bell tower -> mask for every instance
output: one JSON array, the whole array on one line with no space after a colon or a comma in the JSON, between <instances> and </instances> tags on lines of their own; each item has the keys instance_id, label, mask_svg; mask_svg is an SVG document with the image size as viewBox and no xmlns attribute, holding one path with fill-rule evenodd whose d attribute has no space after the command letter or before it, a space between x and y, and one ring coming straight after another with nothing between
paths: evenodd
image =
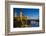
<instances>
[{"instance_id":1,"label":"bell tower","mask_svg":"<svg viewBox=\"0 0 46 36\"><path fill-rule=\"evenodd\" d=\"M22 22L22 12L20 12L20 18Z\"/></svg>"},{"instance_id":2,"label":"bell tower","mask_svg":"<svg viewBox=\"0 0 46 36\"><path fill-rule=\"evenodd\" d=\"M22 17L22 12L20 12L20 17Z\"/></svg>"}]
</instances>

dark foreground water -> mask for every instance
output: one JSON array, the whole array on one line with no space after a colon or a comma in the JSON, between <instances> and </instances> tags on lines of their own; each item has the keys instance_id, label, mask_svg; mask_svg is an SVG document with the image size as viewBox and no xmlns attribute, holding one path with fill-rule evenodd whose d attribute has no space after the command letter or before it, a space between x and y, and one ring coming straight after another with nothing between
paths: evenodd
<instances>
[{"instance_id":1,"label":"dark foreground water","mask_svg":"<svg viewBox=\"0 0 46 36\"><path fill-rule=\"evenodd\" d=\"M16 27L35 27L39 27L39 20L27 20L27 22L24 22L27 24L24 24L24 26L22 26L22 25L21 21L18 22L17 20L15 23L15 20L13 25L14 29ZM28 25L26 26L25 25Z\"/></svg>"}]
</instances>

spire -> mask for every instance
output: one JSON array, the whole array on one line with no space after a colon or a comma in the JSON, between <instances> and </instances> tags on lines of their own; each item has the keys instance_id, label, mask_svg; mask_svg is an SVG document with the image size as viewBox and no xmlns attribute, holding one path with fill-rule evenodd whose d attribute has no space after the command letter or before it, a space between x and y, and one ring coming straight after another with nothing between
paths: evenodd
<instances>
[{"instance_id":1,"label":"spire","mask_svg":"<svg viewBox=\"0 0 46 36\"><path fill-rule=\"evenodd\" d=\"M22 17L22 12L20 12L20 16Z\"/></svg>"},{"instance_id":2,"label":"spire","mask_svg":"<svg viewBox=\"0 0 46 36\"><path fill-rule=\"evenodd\" d=\"M16 18L17 14L15 11L15 16Z\"/></svg>"},{"instance_id":3,"label":"spire","mask_svg":"<svg viewBox=\"0 0 46 36\"><path fill-rule=\"evenodd\" d=\"M22 17L22 9L20 9L20 17Z\"/></svg>"}]
</instances>

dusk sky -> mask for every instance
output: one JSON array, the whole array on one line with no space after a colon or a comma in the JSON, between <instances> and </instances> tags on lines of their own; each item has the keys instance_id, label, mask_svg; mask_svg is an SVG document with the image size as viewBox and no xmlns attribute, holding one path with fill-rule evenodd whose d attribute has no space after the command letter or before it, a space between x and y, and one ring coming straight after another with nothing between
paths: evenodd
<instances>
[{"instance_id":1,"label":"dusk sky","mask_svg":"<svg viewBox=\"0 0 46 36\"><path fill-rule=\"evenodd\" d=\"M20 13L21 12L22 12L24 16L27 16L27 19L38 19L39 17L39 9L31 8L13 8L13 11L16 17L18 15L19 17ZM23 10L21 10L21 9L22 9Z\"/></svg>"}]
</instances>

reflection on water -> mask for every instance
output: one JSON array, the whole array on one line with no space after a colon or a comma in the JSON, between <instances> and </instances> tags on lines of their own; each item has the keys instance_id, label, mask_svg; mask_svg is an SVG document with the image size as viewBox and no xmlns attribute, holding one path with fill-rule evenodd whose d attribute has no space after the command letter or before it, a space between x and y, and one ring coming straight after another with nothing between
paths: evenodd
<instances>
[{"instance_id":1,"label":"reflection on water","mask_svg":"<svg viewBox=\"0 0 46 36\"><path fill-rule=\"evenodd\" d=\"M31 21L32 27L38 27L39 26L39 22L35 21Z\"/></svg>"},{"instance_id":2,"label":"reflection on water","mask_svg":"<svg viewBox=\"0 0 46 36\"><path fill-rule=\"evenodd\" d=\"M31 27L39 27L39 20L28 20L27 24L30 24Z\"/></svg>"}]
</instances>

